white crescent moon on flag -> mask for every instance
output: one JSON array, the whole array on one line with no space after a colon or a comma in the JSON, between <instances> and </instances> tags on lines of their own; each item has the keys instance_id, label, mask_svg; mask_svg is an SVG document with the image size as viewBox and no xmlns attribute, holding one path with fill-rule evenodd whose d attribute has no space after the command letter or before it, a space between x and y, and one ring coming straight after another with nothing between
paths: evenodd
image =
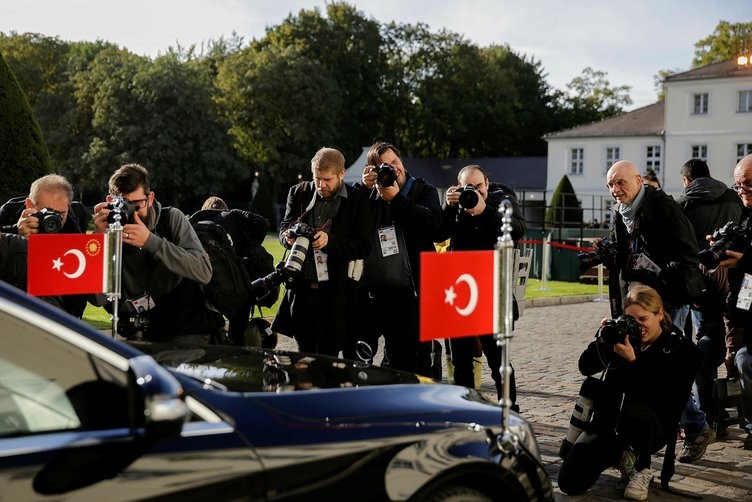
<instances>
[{"instance_id":1,"label":"white crescent moon on flag","mask_svg":"<svg viewBox=\"0 0 752 502\"><path fill-rule=\"evenodd\" d=\"M76 249L70 249L64 253L64 257L72 253L78 260L78 268L74 273L70 274L66 272L62 272L65 276L71 279L75 279L79 277L84 273L86 266L86 259L84 255L80 250Z\"/></svg>"},{"instance_id":2,"label":"white crescent moon on flag","mask_svg":"<svg viewBox=\"0 0 752 502\"><path fill-rule=\"evenodd\" d=\"M461 274L455 282L455 286L464 281L468 286L470 291L470 295L468 303L464 308L455 307L457 313L463 316L468 316L473 313L477 305L478 299L478 287L475 278L469 274Z\"/></svg>"}]
</instances>

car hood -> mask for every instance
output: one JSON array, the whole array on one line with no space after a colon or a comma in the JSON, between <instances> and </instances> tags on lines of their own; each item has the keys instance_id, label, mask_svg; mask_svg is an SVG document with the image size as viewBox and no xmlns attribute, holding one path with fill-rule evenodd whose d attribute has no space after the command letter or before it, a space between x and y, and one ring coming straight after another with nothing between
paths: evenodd
<instances>
[{"instance_id":1,"label":"car hood","mask_svg":"<svg viewBox=\"0 0 752 502\"><path fill-rule=\"evenodd\" d=\"M433 381L410 373L353 361L318 355L293 352L218 345L177 347L172 344L145 342L135 342L130 344L148 354L178 374L190 376L202 382L208 379L220 384L227 390L237 392L283 392L317 389L345 388L378 385L429 382Z\"/></svg>"}]
</instances>

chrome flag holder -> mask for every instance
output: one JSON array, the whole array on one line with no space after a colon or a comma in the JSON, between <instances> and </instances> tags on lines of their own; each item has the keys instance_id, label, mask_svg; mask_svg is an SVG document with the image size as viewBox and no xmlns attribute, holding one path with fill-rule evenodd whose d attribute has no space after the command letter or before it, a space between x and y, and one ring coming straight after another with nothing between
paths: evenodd
<instances>
[{"instance_id":1,"label":"chrome flag holder","mask_svg":"<svg viewBox=\"0 0 752 502\"><path fill-rule=\"evenodd\" d=\"M107 299L112 302L113 307L111 335L114 340L116 338L119 316L119 300L121 296L122 260L122 240L123 226L121 222L123 218L125 201L121 196L116 196L109 204L111 211L109 217L110 222L106 233L106 237L109 247L112 251L112 255L108 264L107 274L108 282Z\"/></svg>"},{"instance_id":2,"label":"chrome flag holder","mask_svg":"<svg viewBox=\"0 0 752 502\"><path fill-rule=\"evenodd\" d=\"M498 320L495 338L502 352L502 362L500 370L503 380L501 404L502 410L502 421L503 431L497 440L497 444L502 452L510 452L516 449L520 443L516 434L512 434L509 427L511 407L510 391L512 370L509 352L509 344L512 337L513 319L514 263L514 243L511 235L512 229L512 203L507 199L503 199L498 211L502 214L501 236L497 239L496 250L496 255L498 275L498 287L497 304Z\"/></svg>"}]
</instances>

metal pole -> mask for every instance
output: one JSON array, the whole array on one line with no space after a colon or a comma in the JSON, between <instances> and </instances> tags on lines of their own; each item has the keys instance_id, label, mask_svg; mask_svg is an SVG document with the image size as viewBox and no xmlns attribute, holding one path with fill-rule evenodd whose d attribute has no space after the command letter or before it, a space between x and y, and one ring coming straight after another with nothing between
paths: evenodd
<instances>
[{"instance_id":1,"label":"metal pole","mask_svg":"<svg viewBox=\"0 0 752 502\"><path fill-rule=\"evenodd\" d=\"M537 289L543 291L548 291L547 283L549 272L550 253L550 249L551 233L549 232L544 238L542 247L541 274L541 278L540 287Z\"/></svg>"},{"instance_id":2,"label":"metal pole","mask_svg":"<svg viewBox=\"0 0 752 502\"><path fill-rule=\"evenodd\" d=\"M598 298L593 301L598 302L605 302L609 300L603 297L604 285L604 274L603 270L604 266L601 262L597 267L598 271L598 294L599 294Z\"/></svg>"},{"instance_id":3,"label":"metal pole","mask_svg":"<svg viewBox=\"0 0 752 502\"><path fill-rule=\"evenodd\" d=\"M512 336L513 319L514 257L514 244L511 236L512 206L508 200L504 199L501 204L499 210L502 214L502 236L498 239L496 247L497 251L496 257L498 269L498 282L499 286L498 305L498 318L496 340L502 351L502 365L500 369L503 381L501 405L502 413L503 437L509 438L510 434L509 423L509 417L511 410L510 388L512 371L509 352L509 346Z\"/></svg>"},{"instance_id":4,"label":"metal pole","mask_svg":"<svg viewBox=\"0 0 752 502\"><path fill-rule=\"evenodd\" d=\"M119 319L119 301L121 294L122 264L122 239L123 227L121 223L123 216L123 207L125 202L123 198L118 196L110 203L111 211L110 223L106 232L108 241L109 248L113 250L112 256L108 265L108 273L109 281L107 294L108 300L112 302L113 308L111 335L113 339L116 338L117 330Z\"/></svg>"}]
</instances>

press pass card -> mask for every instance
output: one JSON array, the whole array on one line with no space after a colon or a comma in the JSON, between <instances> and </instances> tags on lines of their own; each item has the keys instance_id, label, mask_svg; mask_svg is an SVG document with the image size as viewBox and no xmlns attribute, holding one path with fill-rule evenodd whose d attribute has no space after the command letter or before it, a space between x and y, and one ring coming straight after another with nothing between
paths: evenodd
<instances>
[{"instance_id":1,"label":"press pass card","mask_svg":"<svg viewBox=\"0 0 752 502\"><path fill-rule=\"evenodd\" d=\"M745 273L744 277L738 296L736 307L743 310L749 310L752 303L752 275Z\"/></svg>"}]
</instances>

